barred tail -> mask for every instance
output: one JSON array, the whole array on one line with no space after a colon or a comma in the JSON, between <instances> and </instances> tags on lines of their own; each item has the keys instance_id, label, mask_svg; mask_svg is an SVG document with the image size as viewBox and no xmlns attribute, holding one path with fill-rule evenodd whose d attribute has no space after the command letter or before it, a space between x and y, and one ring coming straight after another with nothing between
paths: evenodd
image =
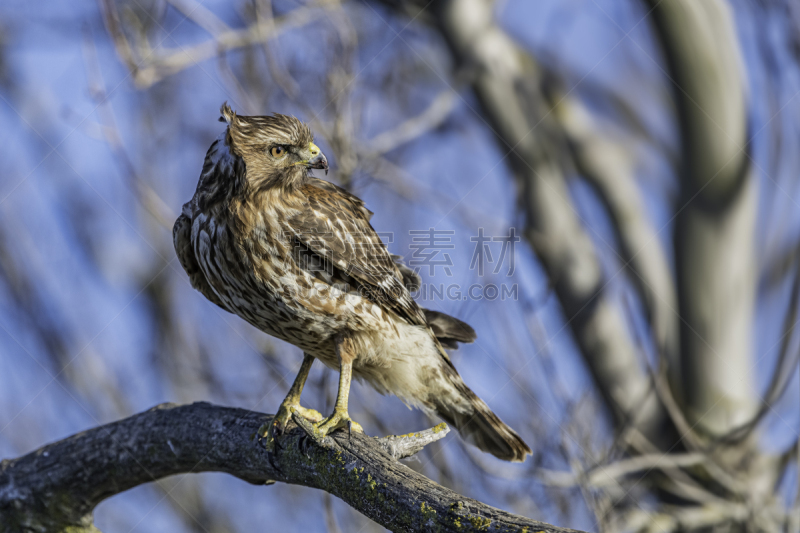
<instances>
[{"instance_id":1,"label":"barred tail","mask_svg":"<svg viewBox=\"0 0 800 533\"><path fill-rule=\"evenodd\" d=\"M480 449L506 461L521 462L532 452L528 445L520 438L518 434L495 415L485 403L462 383L464 390L464 398L470 407L466 410L453 408L453 406L435 403L435 408L438 415L448 423L456 427L463 438Z\"/></svg>"},{"instance_id":2,"label":"barred tail","mask_svg":"<svg viewBox=\"0 0 800 533\"><path fill-rule=\"evenodd\" d=\"M464 382L450 361L441 345L437 342L437 347L443 359L443 377L448 383L439 393L428 399L440 417L448 423L457 428L463 439L483 450L503 460L518 462L524 461L527 455L532 454L530 447L520 438L518 434L501 420Z\"/></svg>"}]
</instances>

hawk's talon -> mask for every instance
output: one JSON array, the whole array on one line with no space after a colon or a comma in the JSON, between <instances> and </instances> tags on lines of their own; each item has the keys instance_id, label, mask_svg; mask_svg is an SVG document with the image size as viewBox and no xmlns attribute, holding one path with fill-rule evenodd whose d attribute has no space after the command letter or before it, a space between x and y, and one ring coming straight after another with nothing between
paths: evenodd
<instances>
[{"instance_id":1,"label":"hawk's talon","mask_svg":"<svg viewBox=\"0 0 800 533\"><path fill-rule=\"evenodd\" d=\"M338 429L342 429L347 428L350 435L354 429L357 433L364 433L362 426L350 418L347 410L335 408L333 413L326 419L314 424L314 432L316 437L321 439Z\"/></svg>"},{"instance_id":2,"label":"hawk's talon","mask_svg":"<svg viewBox=\"0 0 800 533\"><path fill-rule=\"evenodd\" d=\"M271 423L266 423L262 425L261 425L257 431L256 436L256 437L259 443L260 442L267 437L270 427Z\"/></svg>"},{"instance_id":3,"label":"hawk's talon","mask_svg":"<svg viewBox=\"0 0 800 533\"><path fill-rule=\"evenodd\" d=\"M267 423L261 426L258 431L259 441L266 441L263 446L270 451L274 450L275 444L275 439L283 434L290 419L295 415L302 417L313 423L320 422L323 418L321 414L316 410L305 408L296 403L289 403L283 402L271 423Z\"/></svg>"}]
</instances>

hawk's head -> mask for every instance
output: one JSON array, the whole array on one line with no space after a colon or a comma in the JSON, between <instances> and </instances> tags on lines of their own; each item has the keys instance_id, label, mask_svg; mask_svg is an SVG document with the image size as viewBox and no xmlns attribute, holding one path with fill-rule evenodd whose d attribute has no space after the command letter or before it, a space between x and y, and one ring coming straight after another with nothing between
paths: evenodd
<instances>
[{"instance_id":1,"label":"hawk's head","mask_svg":"<svg viewBox=\"0 0 800 533\"><path fill-rule=\"evenodd\" d=\"M327 159L313 141L313 135L307 125L294 117L278 114L270 116L239 116L226 103L221 106L222 119L228 124L226 141L232 153L245 161L247 185L254 188L276 185L289 187L302 181L310 169L328 169Z\"/></svg>"}]
</instances>

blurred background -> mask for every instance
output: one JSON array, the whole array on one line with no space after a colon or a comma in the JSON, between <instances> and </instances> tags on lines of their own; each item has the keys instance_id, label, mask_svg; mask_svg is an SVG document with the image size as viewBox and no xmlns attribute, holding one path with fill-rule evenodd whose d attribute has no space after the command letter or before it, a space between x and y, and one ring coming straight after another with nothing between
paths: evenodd
<instances>
[{"instance_id":1,"label":"blurred background","mask_svg":"<svg viewBox=\"0 0 800 533\"><path fill-rule=\"evenodd\" d=\"M171 225L195 188L206 150L220 132L219 107L226 100L241 114L291 113L309 123L332 166L327 178L364 198L390 249L421 271L420 304L460 317L476 328L478 340L451 355L466 382L532 446L534 457L512 466L465 445L454 432L407 463L446 487L503 509L554 524L594 531L800 531L800 390L798 314L800 291L800 5L790 0L114 0L39 3L7 0L0 4L0 403L0 458L16 457L60 438L168 402L204 401L274 413L299 368L302 353L215 307L192 289L172 250ZM95 525L104 532L381 531L380 527L324 492L284 485L256 487L225 475L203 473L160 480L107 499L95 511ZM437 422L361 385L354 385L349 410L371 435L408 433ZM332 408L338 376L316 364L302 402L325 413Z\"/></svg>"}]
</instances>

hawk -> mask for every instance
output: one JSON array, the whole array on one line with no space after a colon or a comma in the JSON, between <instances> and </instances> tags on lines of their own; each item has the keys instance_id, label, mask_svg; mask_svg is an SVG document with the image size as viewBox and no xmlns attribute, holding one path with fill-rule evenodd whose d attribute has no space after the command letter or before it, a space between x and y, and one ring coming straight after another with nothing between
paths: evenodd
<instances>
[{"instance_id":1,"label":"hawk","mask_svg":"<svg viewBox=\"0 0 800 533\"><path fill-rule=\"evenodd\" d=\"M240 116L223 103L220 120L228 125L208 150L194 196L184 207L173 228L174 247L193 287L219 307L238 316L268 334L293 344L305 352L300 371L269 427L261 429L270 447L294 413L309 420L321 436L340 428L363 431L348 415L348 398L352 375L384 394L392 393L409 405L437 415L456 428L467 441L503 460L522 461L532 452L522 439L493 413L486 404L465 385L444 348L455 348L458 342L472 342L477 337L469 325L445 314L421 308L409 294L420 278L388 250L370 224L371 214L362 201L342 188L313 176L310 169L328 169L327 159L314 142L309 127L294 117L277 114L270 116ZM318 412L300 406L299 398L314 359L340 372L337 400L332 414L324 419Z\"/></svg>"}]
</instances>

